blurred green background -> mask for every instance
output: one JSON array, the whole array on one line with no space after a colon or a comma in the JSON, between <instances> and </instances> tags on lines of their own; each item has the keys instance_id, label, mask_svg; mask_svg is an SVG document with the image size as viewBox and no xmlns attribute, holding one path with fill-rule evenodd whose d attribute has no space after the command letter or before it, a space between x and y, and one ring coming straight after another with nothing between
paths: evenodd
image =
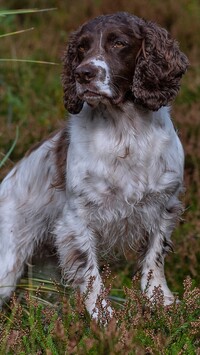
<instances>
[{"instance_id":1,"label":"blurred green background","mask_svg":"<svg viewBox=\"0 0 200 355\"><path fill-rule=\"evenodd\" d=\"M172 109L173 122L178 131L184 147L186 156L185 169L185 180L186 192L183 198L186 208L182 221L174 234L175 253L170 254L167 258L166 272L169 283L173 290L182 291L182 280L189 274L197 284L200 280L200 186L200 43L200 0L166 0L162 2L158 0L117 0L110 2L106 0L26 0L22 1L8 0L0 0L0 10L11 9L45 9L54 8L54 10L29 14L0 16L0 35L16 31L33 28L35 29L19 34L0 38L0 160L2 160L15 138L16 132L16 127L19 127L19 137L15 148L4 166L0 171L1 180L17 160L19 160L34 141L38 141L58 127L67 116L63 106L61 82L60 77L62 69L61 60L67 41L69 32L74 30L86 20L97 15L121 11L127 11L146 19L154 21L168 29L172 36L179 41L181 50L187 54L190 62L190 67L182 82L181 90L174 103ZM130 278L134 263L131 256L127 256L128 262L124 272L125 261L115 262L115 268L119 276L119 284L125 279ZM29 60L53 62L58 64L40 64L11 61L7 59L25 59Z\"/></svg>"}]
</instances>

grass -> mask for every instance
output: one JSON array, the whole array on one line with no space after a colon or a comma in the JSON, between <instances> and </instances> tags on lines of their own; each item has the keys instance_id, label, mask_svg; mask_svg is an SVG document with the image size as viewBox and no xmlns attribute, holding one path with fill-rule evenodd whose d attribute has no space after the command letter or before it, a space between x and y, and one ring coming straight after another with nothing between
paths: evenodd
<instances>
[{"instance_id":1,"label":"grass","mask_svg":"<svg viewBox=\"0 0 200 355\"><path fill-rule=\"evenodd\" d=\"M170 288L178 292L182 302L166 308L162 304L162 293L157 289L157 303L152 306L140 292L137 278L132 281L132 272L134 265L133 255L127 255L127 260L120 259L111 263L111 273L116 277L112 280L107 276L107 284L113 306L116 310L114 318L105 327L90 320L84 308L80 295L63 288L58 282L49 281L49 276L43 275L44 280L40 282L38 275L30 276L21 282L16 294L0 314L0 354L159 354L200 354L199 332L200 326L200 291L198 287L200 280L200 160L200 71L199 67L200 49L200 5L198 0L181 0L177 2L170 0L163 2L156 0L137 0L133 2L126 0L120 0L110 3L106 0L71 0L61 2L57 0L38 0L30 0L23 3L23 7L30 9L29 13L19 15L12 11L18 9L18 1L10 0L8 5L6 0L1 0L1 7L10 11L9 16L3 16L0 8L0 39L1 43L0 70L0 179L4 177L16 161L21 158L30 145L41 139L57 127L66 116L62 101L62 90L60 80L61 69L60 60L68 37L68 33L89 18L104 13L125 10L155 21L168 29L174 37L179 40L181 48L188 56L191 64L187 74L182 81L181 90L173 106L172 115L185 150L185 178L186 192L183 198L186 208L183 220L174 233L173 237L175 252L166 257L166 273ZM32 9L58 8L52 11L33 12Z\"/></svg>"}]
</instances>

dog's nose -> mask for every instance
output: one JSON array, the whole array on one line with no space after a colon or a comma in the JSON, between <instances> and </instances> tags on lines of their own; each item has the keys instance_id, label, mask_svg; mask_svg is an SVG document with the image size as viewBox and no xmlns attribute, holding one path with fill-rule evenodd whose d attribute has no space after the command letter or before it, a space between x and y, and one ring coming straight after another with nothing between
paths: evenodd
<instances>
[{"instance_id":1,"label":"dog's nose","mask_svg":"<svg viewBox=\"0 0 200 355\"><path fill-rule=\"evenodd\" d=\"M94 79L97 75L97 68L94 67L94 66L87 64L88 65L84 65L77 67L77 69L75 71L75 77L78 82L82 84L87 83L88 83Z\"/></svg>"}]
</instances>

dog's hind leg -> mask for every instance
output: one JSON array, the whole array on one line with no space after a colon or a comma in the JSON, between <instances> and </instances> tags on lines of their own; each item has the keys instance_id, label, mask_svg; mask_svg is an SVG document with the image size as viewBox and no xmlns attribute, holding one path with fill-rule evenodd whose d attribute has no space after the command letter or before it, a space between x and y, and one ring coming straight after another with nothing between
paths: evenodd
<instances>
[{"instance_id":1,"label":"dog's hind leg","mask_svg":"<svg viewBox=\"0 0 200 355\"><path fill-rule=\"evenodd\" d=\"M34 250L35 245L39 243L43 239L49 237L55 220L62 209L63 203L63 194L50 186L51 180L47 180L49 168L51 161L48 162L44 158L48 151L40 149L40 153L36 151L28 157L23 159L7 176L0 185L0 300L9 297L23 271L25 262L30 258ZM43 167L39 169L38 163ZM39 154L42 156L38 159ZM42 161L46 161L46 165Z\"/></svg>"},{"instance_id":2,"label":"dog's hind leg","mask_svg":"<svg viewBox=\"0 0 200 355\"><path fill-rule=\"evenodd\" d=\"M33 241L31 241L30 235L25 238L23 236L23 230L19 228L18 220L24 217L21 217L16 205L12 201L5 198L4 200L0 199L0 304L2 304L4 299L9 298L16 285L16 284L22 273L24 269L24 264L28 257L32 254L33 246ZM23 225L20 223L21 227Z\"/></svg>"}]
</instances>

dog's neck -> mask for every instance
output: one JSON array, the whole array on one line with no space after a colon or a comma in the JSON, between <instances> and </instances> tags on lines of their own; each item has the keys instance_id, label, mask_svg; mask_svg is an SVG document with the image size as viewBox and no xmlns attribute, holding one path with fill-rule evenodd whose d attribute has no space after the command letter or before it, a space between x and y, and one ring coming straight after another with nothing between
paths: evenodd
<instances>
[{"instance_id":1,"label":"dog's neck","mask_svg":"<svg viewBox=\"0 0 200 355\"><path fill-rule=\"evenodd\" d=\"M168 107L163 107L157 111L150 111L145 108L130 101L125 102L118 105L113 105L109 102L99 104L95 107L88 105L85 101L83 108L79 114L74 117L78 117L84 121L86 118L90 121L97 120L97 119L102 121L102 125L104 121L107 126L110 121L110 124L118 130L127 131L134 129L145 129L145 127L152 125L153 121L155 121L155 124L161 124L165 116L168 116Z\"/></svg>"}]
</instances>

